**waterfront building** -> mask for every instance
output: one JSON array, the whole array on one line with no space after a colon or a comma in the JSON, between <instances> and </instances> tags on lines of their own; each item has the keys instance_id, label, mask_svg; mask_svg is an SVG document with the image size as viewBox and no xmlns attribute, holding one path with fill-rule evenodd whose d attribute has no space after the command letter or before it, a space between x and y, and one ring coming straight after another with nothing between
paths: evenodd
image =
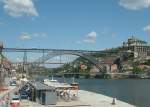
<instances>
[{"instance_id":1,"label":"waterfront building","mask_svg":"<svg viewBox=\"0 0 150 107\"><path fill-rule=\"evenodd\" d=\"M133 35L131 38L129 38L127 42L123 42L123 50L127 50L125 51L131 50L129 51L134 52L134 55L137 56L150 56L150 46L147 42L134 37Z\"/></svg>"},{"instance_id":2,"label":"waterfront building","mask_svg":"<svg viewBox=\"0 0 150 107\"><path fill-rule=\"evenodd\" d=\"M30 100L38 103L44 105L56 105L56 104L58 100L56 95L55 88L44 84L40 82L34 81L30 82L28 82L30 89L30 93L29 98Z\"/></svg>"}]
</instances>

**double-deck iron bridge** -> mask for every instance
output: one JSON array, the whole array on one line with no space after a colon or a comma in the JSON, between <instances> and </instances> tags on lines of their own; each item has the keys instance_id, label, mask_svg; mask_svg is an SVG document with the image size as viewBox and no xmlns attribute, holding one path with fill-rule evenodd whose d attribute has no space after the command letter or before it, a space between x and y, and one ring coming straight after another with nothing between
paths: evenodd
<instances>
[{"instance_id":1,"label":"double-deck iron bridge","mask_svg":"<svg viewBox=\"0 0 150 107\"><path fill-rule=\"evenodd\" d=\"M97 51L81 50L75 50L59 49L46 49L30 48L2 48L0 49L1 53L10 53L12 52L23 53L23 61L22 63L24 67L30 64L32 64L34 66L39 66L39 65L47 62L45 61L49 61L48 60L57 56L66 55L73 55L81 57L86 60L90 63L94 65L96 67L97 67L100 72L103 72L103 69L102 62L98 61L95 57L92 56L95 54L102 54L107 56L111 56L113 53L113 55L116 54L119 56L121 55L118 55L118 51L111 51L113 50L109 51L108 50L102 51ZM28 53L41 53L41 56L38 58L34 60L29 62L28 59ZM125 52L119 52L121 54ZM28 72L29 74L29 71Z\"/></svg>"}]
</instances>

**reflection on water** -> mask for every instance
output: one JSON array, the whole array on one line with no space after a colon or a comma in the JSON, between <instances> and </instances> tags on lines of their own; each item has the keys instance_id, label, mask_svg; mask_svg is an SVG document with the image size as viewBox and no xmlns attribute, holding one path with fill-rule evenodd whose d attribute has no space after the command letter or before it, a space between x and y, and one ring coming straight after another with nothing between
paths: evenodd
<instances>
[{"instance_id":1,"label":"reflection on water","mask_svg":"<svg viewBox=\"0 0 150 107\"><path fill-rule=\"evenodd\" d=\"M115 97L117 97L116 98L129 103L137 106L138 107L149 107L150 105L150 80L134 80L130 79L124 80L112 80L94 79L76 79L77 83L78 81L80 85L80 89L82 89L99 93L110 96ZM71 79L65 79L65 81L70 82L71 82ZM60 78L56 78L59 80L64 81L64 79Z\"/></svg>"}]
</instances>

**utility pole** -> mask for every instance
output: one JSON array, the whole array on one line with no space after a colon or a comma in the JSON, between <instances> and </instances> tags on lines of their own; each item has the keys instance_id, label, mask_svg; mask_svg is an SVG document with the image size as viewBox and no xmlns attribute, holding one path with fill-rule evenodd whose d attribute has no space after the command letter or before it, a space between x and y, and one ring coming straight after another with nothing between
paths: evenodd
<instances>
[{"instance_id":1,"label":"utility pole","mask_svg":"<svg viewBox=\"0 0 150 107\"><path fill-rule=\"evenodd\" d=\"M26 77L29 77L29 74L27 66L27 51L24 51L23 62L23 72L26 73Z\"/></svg>"},{"instance_id":2,"label":"utility pole","mask_svg":"<svg viewBox=\"0 0 150 107\"><path fill-rule=\"evenodd\" d=\"M3 45L4 44L0 43L0 88L3 84L3 76L2 72L3 74L2 69L2 57L3 59L2 53Z\"/></svg>"},{"instance_id":3,"label":"utility pole","mask_svg":"<svg viewBox=\"0 0 150 107\"><path fill-rule=\"evenodd\" d=\"M43 52L41 53L43 53L42 58L42 62L44 68L44 61L45 53L43 48Z\"/></svg>"}]
</instances>

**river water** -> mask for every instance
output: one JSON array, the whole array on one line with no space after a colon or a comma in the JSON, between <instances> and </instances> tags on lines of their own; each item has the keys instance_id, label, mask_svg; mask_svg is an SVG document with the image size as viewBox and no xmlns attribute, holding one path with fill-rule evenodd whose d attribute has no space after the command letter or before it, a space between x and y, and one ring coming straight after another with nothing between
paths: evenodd
<instances>
[{"instance_id":1,"label":"river water","mask_svg":"<svg viewBox=\"0 0 150 107\"><path fill-rule=\"evenodd\" d=\"M138 107L150 107L150 80L133 80L129 79L125 80L109 80L93 79L79 79L81 80L77 80L80 84L80 89L82 89L95 92L98 93L100 93L108 96L115 97L118 99L126 102L137 106Z\"/></svg>"},{"instance_id":2,"label":"river water","mask_svg":"<svg viewBox=\"0 0 150 107\"><path fill-rule=\"evenodd\" d=\"M150 80L146 79L141 80L135 79L115 80L97 79L76 79L76 80L80 85L80 89L81 89L98 93L109 96L114 97L115 97L120 100L137 106L138 107L150 107ZM69 82L73 81L70 79L65 79L65 81Z\"/></svg>"}]
</instances>

